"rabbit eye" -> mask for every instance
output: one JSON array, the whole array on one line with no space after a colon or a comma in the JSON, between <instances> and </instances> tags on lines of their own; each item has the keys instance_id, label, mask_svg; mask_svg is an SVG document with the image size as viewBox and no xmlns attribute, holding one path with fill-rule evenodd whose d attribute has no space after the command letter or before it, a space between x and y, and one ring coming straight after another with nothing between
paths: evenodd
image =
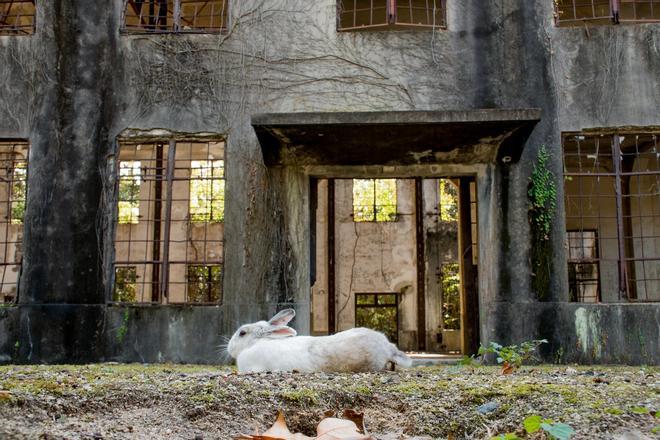
<instances>
[{"instance_id":1,"label":"rabbit eye","mask_svg":"<svg viewBox=\"0 0 660 440\"><path fill-rule=\"evenodd\" d=\"M245 336L247 332L244 330L242 330L239 332L239 336Z\"/></svg>"}]
</instances>

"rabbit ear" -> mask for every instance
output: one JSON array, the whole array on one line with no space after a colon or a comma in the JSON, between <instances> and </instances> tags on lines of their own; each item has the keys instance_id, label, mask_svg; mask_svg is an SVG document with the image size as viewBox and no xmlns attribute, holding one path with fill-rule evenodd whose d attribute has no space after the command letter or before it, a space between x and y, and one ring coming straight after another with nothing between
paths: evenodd
<instances>
[{"instance_id":1,"label":"rabbit ear","mask_svg":"<svg viewBox=\"0 0 660 440\"><path fill-rule=\"evenodd\" d=\"M295 316L295 309L284 309L278 313L267 322L274 326L283 326L289 323Z\"/></svg>"},{"instance_id":2,"label":"rabbit ear","mask_svg":"<svg viewBox=\"0 0 660 440\"><path fill-rule=\"evenodd\" d=\"M282 338L287 337L296 336L297 334L296 330L290 327L286 326L271 326L264 331L264 336L270 338Z\"/></svg>"}]
</instances>

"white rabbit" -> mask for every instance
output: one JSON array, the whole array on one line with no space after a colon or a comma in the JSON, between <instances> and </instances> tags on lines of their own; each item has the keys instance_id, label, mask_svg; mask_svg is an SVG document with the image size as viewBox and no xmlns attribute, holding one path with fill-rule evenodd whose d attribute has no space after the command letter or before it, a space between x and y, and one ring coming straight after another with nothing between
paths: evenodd
<instances>
[{"instance_id":1,"label":"white rabbit","mask_svg":"<svg viewBox=\"0 0 660 440\"><path fill-rule=\"evenodd\" d=\"M241 326L232 337L228 344L227 351L236 360L239 373L275 371L324 372L358 372L383 370L391 363L408 368L412 363L411 359L393 344L389 342L384 334L367 328L355 328L329 336L314 337L310 336L297 336L296 330L286 325L295 315L295 310L287 309L281 311L268 321L262 321Z\"/></svg>"}]
</instances>

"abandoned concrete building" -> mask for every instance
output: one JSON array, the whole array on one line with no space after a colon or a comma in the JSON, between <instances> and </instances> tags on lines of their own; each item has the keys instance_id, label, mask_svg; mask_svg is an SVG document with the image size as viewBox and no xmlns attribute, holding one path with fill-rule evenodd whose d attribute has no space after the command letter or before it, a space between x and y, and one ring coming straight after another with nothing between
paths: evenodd
<instances>
[{"instance_id":1,"label":"abandoned concrete building","mask_svg":"<svg viewBox=\"0 0 660 440\"><path fill-rule=\"evenodd\" d=\"M294 325L301 334L323 335L361 325L381 330L402 349L413 352L455 355L473 353L481 343L547 339L540 352L546 361L596 363L659 363L660 347L660 0L107 0L94 5L84 0L0 0L0 362L221 362L217 347L240 324L261 319L286 306L297 309Z\"/></svg>"}]
</instances>

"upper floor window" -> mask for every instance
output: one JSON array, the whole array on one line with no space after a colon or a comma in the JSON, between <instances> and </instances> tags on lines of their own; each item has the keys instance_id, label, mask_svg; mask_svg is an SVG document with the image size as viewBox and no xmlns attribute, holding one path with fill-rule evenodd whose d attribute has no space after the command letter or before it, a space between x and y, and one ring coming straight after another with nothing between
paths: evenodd
<instances>
[{"instance_id":1,"label":"upper floor window","mask_svg":"<svg viewBox=\"0 0 660 440\"><path fill-rule=\"evenodd\" d=\"M0 0L0 35L26 35L33 34L35 29L35 0Z\"/></svg>"},{"instance_id":2,"label":"upper floor window","mask_svg":"<svg viewBox=\"0 0 660 440\"><path fill-rule=\"evenodd\" d=\"M445 6L446 0L338 0L338 30L361 30L393 28L413 28L417 27L428 28L437 28L445 26Z\"/></svg>"},{"instance_id":3,"label":"upper floor window","mask_svg":"<svg viewBox=\"0 0 660 440\"><path fill-rule=\"evenodd\" d=\"M124 10L123 31L127 33L217 33L226 29L227 13L227 0L124 0Z\"/></svg>"},{"instance_id":4,"label":"upper floor window","mask_svg":"<svg viewBox=\"0 0 660 440\"><path fill-rule=\"evenodd\" d=\"M660 21L660 0L554 0L556 9L556 21L558 25L573 25L580 24L587 21L599 24L627 22L649 22Z\"/></svg>"},{"instance_id":5,"label":"upper floor window","mask_svg":"<svg viewBox=\"0 0 660 440\"><path fill-rule=\"evenodd\" d=\"M397 217L397 196L396 179L353 179L353 218L355 222L385 222L396 221Z\"/></svg>"}]
</instances>

